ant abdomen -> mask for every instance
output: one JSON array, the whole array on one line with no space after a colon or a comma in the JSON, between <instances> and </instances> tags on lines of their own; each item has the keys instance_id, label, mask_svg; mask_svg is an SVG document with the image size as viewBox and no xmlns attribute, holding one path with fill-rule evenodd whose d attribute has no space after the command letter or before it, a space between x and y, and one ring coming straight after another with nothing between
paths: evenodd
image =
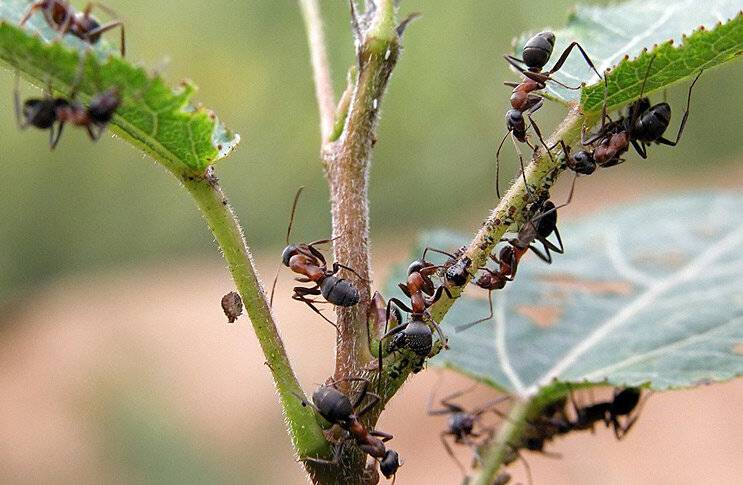
<instances>
[{"instance_id":1,"label":"ant abdomen","mask_svg":"<svg viewBox=\"0 0 743 485\"><path fill-rule=\"evenodd\" d=\"M639 141L651 142L661 138L670 124L671 112L671 108L669 104L665 103L660 103L651 107L638 118L635 124L632 128L631 134L633 138Z\"/></svg>"},{"instance_id":2,"label":"ant abdomen","mask_svg":"<svg viewBox=\"0 0 743 485\"><path fill-rule=\"evenodd\" d=\"M347 280L333 276L328 276L321 282L320 287L323 297L329 302L335 305L345 307L349 307L358 303L360 299L359 291Z\"/></svg>"},{"instance_id":3,"label":"ant abdomen","mask_svg":"<svg viewBox=\"0 0 743 485\"><path fill-rule=\"evenodd\" d=\"M637 388L625 388L620 391L615 393L610 409L610 413L614 416L621 416L629 414L638 404L641 396L641 389Z\"/></svg>"},{"instance_id":4,"label":"ant abdomen","mask_svg":"<svg viewBox=\"0 0 743 485\"><path fill-rule=\"evenodd\" d=\"M433 347L433 336L430 328L424 323L420 321L411 321L408 325L401 333L404 337L404 346L412 351L419 356L424 357L429 355Z\"/></svg>"},{"instance_id":5,"label":"ant abdomen","mask_svg":"<svg viewBox=\"0 0 743 485\"><path fill-rule=\"evenodd\" d=\"M353 407L348 397L333 387L331 386L320 386L313 394L312 398L313 402L322 416L328 421L332 423L346 422L353 413Z\"/></svg>"},{"instance_id":6,"label":"ant abdomen","mask_svg":"<svg viewBox=\"0 0 743 485\"><path fill-rule=\"evenodd\" d=\"M551 32L540 32L528 40L524 46L522 53L522 57L525 64L531 69L540 69L548 62L553 50L555 41L555 35Z\"/></svg>"},{"instance_id":7,"label":"ant abdomen","mask_svg":"<svg viewBox=\"0 0 743 485\"><path fill-rule=\"evenodd\" d=\"M473 430L475 422L475 417L472 413L458 412L450 415L448 422L449 430L455 435L461 439L471 434Z\"/></svg>"}]
</instances>

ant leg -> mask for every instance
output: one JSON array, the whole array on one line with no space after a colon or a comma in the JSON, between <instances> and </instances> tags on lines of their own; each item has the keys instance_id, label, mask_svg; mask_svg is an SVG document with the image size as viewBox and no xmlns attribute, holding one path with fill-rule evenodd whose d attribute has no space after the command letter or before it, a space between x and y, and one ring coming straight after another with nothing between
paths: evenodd
<instances>
[{"instance_id":1,"label":"ant leg","mask_svg":"<svg viewBox=\"0 0 743 485\"><path fill-rule=\"evenodd\" d=\"M85 37L88 42L92 44L91 39L108 31L116 28L120 28L120 53L122 58L126 56L125 37L125 29L124 25L122 21L116 20L117 21L112 21L102 25L95 29L94 29L87 33Z\"/></svg>"},{"instance_id":2,"label":"ant leg","mask_svg":"<svg viewBox=\"0 0 743 485\"><path fill-rule=\"evenodd\" d=\"M499 144L496 153L496 193L499 200L501 197L499 185L499 167L500 163L499 160L500 152L503 146L511 131L508 131Z\"/></svg>"},{"instance_id":3,"label":"ant leg","mask_svg":"<svg viewBox=\"0 0 743 485\"><path fill-rule=\"evenodd\" d=\"M17 125L20 130L26 129L31 124L27 121L24 121L22 115L21 103L20 96L20 73L17 69L15 78L14 95L14 104L16 116Z\"/></svg>"},{"instance_id":4,"label":"ant leg","mask_svg":"<svg viewBox=\"0 0 743 485\"><path fill-rule=\"evenodd\" d=\"M528 184L525 174L525 168L523 160L523 155L512 132L510 132L513 144L518 156L521 168L521 173L526 190L530 198L532 198L533 194Z\"/></svg>"},{"instance_id":5,"label":"ant leg","mask_svg":"<svg viewBox=\"0 0 743 485\"><path fill-rule=\"evenodd\" d=\"M394 436L388 433L372 429L369 432L370 435L378 437L384 442L386 442L394 438Z\"/></svg>"},{"instance_id":6,"label":"ant leg","mask_svg":"<svg viewBox=\"0 0 743 485\"><path fill-rule=\"evenodd\" d=\"M633 139L634 140L630 140L630 142L642 159L647 159L647 155L646 150L644 143L643 142L642 147L637 141Z\"/></svg>"},{"instance_id":7,"label":"ant leg","mask_svg":"<svg viewBox=\"0 0 743 485\"><path fill-rule=\"evenodd\" d=\"M467 475L466 469L464 466L459 460L454 453L451 447L446 438L447 434L446 430L440 433L440 439L447 453L457 465L460 470L465 478Z\"/></svg>"},{"instance_id":8,"label":"ant leg","mask_svg":"<svg viewBox=\"0 0 743 485\"><path fill-rule=\"evenodd\" d=\"M456 259L456 257L452 254L448 252L434 248L430 247L426 247L423 252L422 259L424 262L427 252L429 251L447 256L452 259Z\"/></svg>"},{"instance_id":9,"label":"ant leg","mask_svg":"<svg viewBox=\"0 0 743 485\"><path fill-rule=\"evenodd\" d=\"M551 254L549 248L545 245L543 241L539 240L544 244L545 253L544 253L535 247L536 246L530 245L529 247L537 256L548 264L552 264L552 259Z\"/></svg>"},{"instance_id":10,"label":"ant leg","mask_svg":"<svg viewBox=\"0 0 743 485\"><path fill-rule=\"evenodd\" d=\"M520 85L519 83L511 82L503 82L503 85L514 88L519 86Z\"/></svg>"},{"instance_id":11,"label":"ant leg","mask_svg":"<svg viewBox=\"0 0 743 485\"><path fill-rule=\"evenodd\" d=\"M503 402L511 399L511 395L505 395L487 402L484 405L472 412L472 415L479 416L490 410L495 406Z\"/></svg>"},{"instance_id":12,"label":"ant leg","mask_svg":"<svg viewBox=\"0 0 743 485\"><path fill-rule=\"evenodd\" d=\"M561 56L555 64L552 69L548 74L550 76L560 70L566 60L574 47L577 47L580 51L584 59L591 68L597 75L601 80L603 76L599 73L588 55L582 47L578 42L572 42L563 52Z\"/></svg>"},{"instance_id":13,"label":"ant leg","mask_svg":"<svg viewBox=\"0 0 743 485\"><path fill-rule=\"evenodd\" d=\"M493 303L492 300L492 290L488 290L488 294L489 308L490 311L488 316L466 324L460 326L455 328L455 333L460 333L458 332L464 331L482 322L488 321L494 317Z\"/></svg>"},{"instance_id":14,"label":"ant leg","mask_svg":"<svg viewBox=\"0 0 743 485\"><path fill-rule=\"evenodd\" d=\"M50 149L53 150L55 149L61 137L65 122L61 121L60 120L56 135L55 137L54 132L54 127L52 126L50 130Z\"/></svg>"},{"instance_id":15,"label":"ant leg","mask_svg":"<svg viewBox=\"0 0 743 485\"><path fill-rule=\"evenodd\" d=\"M542 146L554 164L554 158L550 150L547 146L543 138L541 131L531 115L534 112L538 109L543 105L543 100L540 100L538 104L531 109L527 111L527 115L536 134Z\"/></svg>"},{"instance_id":16,"label":"ant leg","mask_svg":"<svg viewBox=\"0 0 743 485\"><path fill-rule=\"evenodd\" d=\"M22 27L26 23L36 10L44 8L45 0L40 0L31 4L17 26Z\"/></svg>"},{"instance_id":17,"label":"ant leg","mask_svg":"<svg viewBox=\"0 0 743 485\"><path fill-rule=\"evenodd\" d=\"M314 302L306 297L306 295L315 295L320 294L319 289L300 287L294 287L294 295L292 295L292 299L302 302L309 306L312 310L337 329L337 324L328 319L325 315L323 315L319 309L313 304Z\"/></svg>"},{"instance_id":18,"label":"ant leg","mask_svg":"<svg viewBox=\"0 0 743 485\"><path fill-rule=\"evenodd\" d=\"M331 275L336 273L339 271L339 267L347 270L355 275L359 280L367 282L371 281L364 278L358 273L355 270L348 266L340 263L335 262L333 265Z\"/></svg>"},{"instance_id":19,"label":"ant leg","mask_svg":"<svg viewBox=\"0 0 743 485\"><path fill-rule=\"evenodd\" d=\"M331 460L327 460L319 458L310 457L302 459L304 461L309 461L315 463L336 466L339 464L343 446L344 442L343 441L334 446L333 457Z\"/></svg>"},{"instance_id":20,"label":"ant leg","mask_svg":"<svg viewBox=\"0 0 743 485\"><path fill-rule=\"evenodd\" d=\"M680 139L684 130L686 122L688 118L690 107L690 102L693 88L696 83L702 74L704 70L701 70L694 80L689 88L687 99L687 104L684 115L681 122L675 141L672 142L662 137L655 141L658 143L663 144L671 146L676 146Z\"/></svg>"},{"instance_id":21,"label":"ant leg","mask_svg":"<svg viewBox=\"0 0 743 485\"><path fill-rule=\"evenodd\" d=\"M448 349L448 340L439 325L432 319L430 319L430 322L437 334L440 341L445 349Z\"/></svg>"}]
</instances>

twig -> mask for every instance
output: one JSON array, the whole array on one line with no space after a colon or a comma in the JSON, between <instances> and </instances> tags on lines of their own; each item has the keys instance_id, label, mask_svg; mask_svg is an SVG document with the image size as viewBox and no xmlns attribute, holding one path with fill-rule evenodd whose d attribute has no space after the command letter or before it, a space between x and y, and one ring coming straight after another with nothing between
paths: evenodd
<instances>
[{"instance_id":1,"label":"twig","mask_svg":"<svg viewBox=\"0 0 743 485\"><path fill-rule=\"evenodd\" d=\"M222 252L234 281L240 294L278 391L289 430L295 449L300 457L317 456L328 452L328 444L311 408L302 406L303 392L292 369L257 275L252 258L236 216L230 206L216 178L209 169L206 176L176 174L194 198L209 226Z\"/></svg>"},{"instance_id":2,"label":"twig","mask_svg":"<svg viewBox=\"0 0 743 485\"><path fill-rule=\"evenodd\" d=\"M333 129L335 109L334 93L332 84L320 9L317 0L299 0L306 29L315 84L315 89L319 112L321 136L323 143L328 140Z\"/></svg>"}]
</instances>

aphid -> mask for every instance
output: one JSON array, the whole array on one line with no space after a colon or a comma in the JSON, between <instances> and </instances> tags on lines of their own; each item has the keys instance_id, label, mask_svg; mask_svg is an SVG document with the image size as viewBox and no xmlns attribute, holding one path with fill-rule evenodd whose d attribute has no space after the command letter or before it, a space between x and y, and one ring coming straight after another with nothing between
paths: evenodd
<instances>
[{"instance_id":1,"label":"aphid","mask_svg":"<svg viewBox=\"0 0 743 485\"><path fill-rule=\"evenodd\" d=\"M228 319L228 323L234 323L241 314L242 316L243 307L243 303L240 296L237 292L232 291L223 296L221 300L221 305L224 312Z\"/></svg>"}]
</instances>

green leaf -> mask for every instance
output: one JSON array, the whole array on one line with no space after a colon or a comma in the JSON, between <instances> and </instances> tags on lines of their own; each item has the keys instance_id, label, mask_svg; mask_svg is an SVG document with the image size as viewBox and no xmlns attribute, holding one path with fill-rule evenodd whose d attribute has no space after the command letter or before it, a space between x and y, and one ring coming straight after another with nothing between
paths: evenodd
<instances>
[{"instance_id":1,"label":"green leaf","mask_svg":"<svg viewBox=\"0 0 743 485\"><path fill-rule=\"evenodd\" d=\"M116 86L122 94L123 102L111 124L112 131L148 154L176 173L203 173L206 167L227 156L239 143L239 136L226 129L211 111L189 104L196 86L186 81L175 91L170 89L159 76L149 74L142 68L133 66L129 60L118 57L118 46L101 41L92 49L72 35L65 35L61 42L56 41L57 33L48 26L41 12L35 13L22 29L16 26L30 3L24 0L5 0L0 5L0 59L12 68L20 71L25 78L40 87L51 85L54 91L64 96L70 93L77 79L81 56L85 55L85 64L78 95L85 103L97 93Z\"/></svg>"},{"instance_id":2,"label":"green leaf","mask_svg":"<svg viewBox=\"0 0 743 485\"><path fill-rule=\"evenodd\" d=\"M634 100L639 96L648 63L652 55L656 56L645 87L645 93L649 94L732 59L743 51L743 19L740 0L708 0L702 6L695 0L668 2L664 0L633 0L621 4L603 7L578 6L564 29L555 31L556 43L551 61L546 67L548 71L570 43L576 40L585 48L600 73L610 68L608 76L608 108L611 112ZM604 96L604 87L576 49L570 56L565 64L553 77L568 86L577 86L584 82L590 86L582 90L570 90L553 83L548 83L545 95L566 104L581 101L585 112L601 112ZM531 34L524 34L515 43L515 51L519 57L524 44Z\"/></svg>"},{"instance_id":3,"label":"green leaf","mask_svg":"<svg viewBox=\"0 0 743 485\"><path fill-rule=\"evenodd\" d=\"M486 291L471 285L443 321L451 347L433 360L436 364L452 368L504 390L527 397L543 396L558 383L585 385L648 386L655 389L690 387L703 383L726 380L743 374L743 197L724 193L690 195L660 200L618 210L561 228L566 251L549 266L530 253L522 259L516 279L503 290L493 292L496 318L455 334L454 328L483 317L489 313ZM437 232L424 239L427 245L447 250L460 246L467 238ZM397 282L405 271L401 267L394 277Z\"/></svg>"}]
</instances>

